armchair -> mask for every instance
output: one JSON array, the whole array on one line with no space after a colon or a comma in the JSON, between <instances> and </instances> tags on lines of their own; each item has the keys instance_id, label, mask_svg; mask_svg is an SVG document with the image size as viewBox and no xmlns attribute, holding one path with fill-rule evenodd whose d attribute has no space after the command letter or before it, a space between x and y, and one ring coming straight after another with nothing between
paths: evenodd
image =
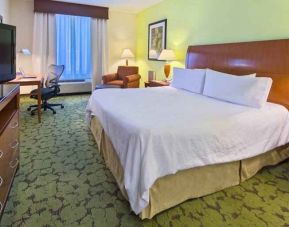
<instances>
[{"instance_id":1,"label":"armchair","mask_svg":"<svg viewBox=\"0 0 289 227\"><path fill-rule=\"evenodd\" d=\"M102 78L103 79L103 83L109 85L116 85L120 87L121 88L138 88L140 83L140 78L142 77L138 74L138 70L139 70L137 66L119 66L117 72L118 73L104 75Z\"/></svg>"}]
</instances>

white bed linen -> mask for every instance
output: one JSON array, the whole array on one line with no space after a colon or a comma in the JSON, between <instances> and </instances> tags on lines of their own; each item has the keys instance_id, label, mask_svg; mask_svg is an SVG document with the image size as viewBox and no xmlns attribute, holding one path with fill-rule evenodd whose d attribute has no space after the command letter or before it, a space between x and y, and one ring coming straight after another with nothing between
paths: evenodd
<instances>
[{"instance_id":1,"label":"white bed linen","mask_svg":"<svg viewBox=\"0 0 289 227\"><path fill-rule=\"evenodd\" d=\"M258 155L288 142L289 125L287 109L279 104L268 103L261 109L247 107L217 100L197 94L169 87L156 87L158 88L135 89L105 89L95 91L90 98L87 108L87 116L94 115L98 117L106 133L110 138L124 170L124 182L128 195L130 204L133 211L138 215L149 203L149 189L158 178L169 174L173 174L180 170L196 167L245 159Z\"/></svg>"},{"instance_id":2,"label":"white bed linen","mask_svg":"<svg viewBox=\"0 0 289 227\"><path fill-rule=\"evenodd\" d=\"M246 76L231 76L227 74L220 73L207 68L206 73L205 83L203 91L203 95L237 104L258 108L263 107L267 101L268 97L272 84L272 78L268 77L255 77L255 74L250 75Z\"/></svg>"}]
</instances>

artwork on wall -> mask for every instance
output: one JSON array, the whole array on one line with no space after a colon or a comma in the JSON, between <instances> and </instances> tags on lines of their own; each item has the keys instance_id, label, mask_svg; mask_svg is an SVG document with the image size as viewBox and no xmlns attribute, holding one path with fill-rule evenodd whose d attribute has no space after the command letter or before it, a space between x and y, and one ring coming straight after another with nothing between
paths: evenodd
<instances>
[{"instance_id":1,"label":"artwork on wall","mask_svg":"<svg viewBox=\"0 0 289 227\"><path fill-rule=\"evenodd\" d=\"M159 21L149 24L148 33L148 59L151 60L157 60L163 49L166 49L167 29L167 19Z\"/></svg>"}]
</instances>

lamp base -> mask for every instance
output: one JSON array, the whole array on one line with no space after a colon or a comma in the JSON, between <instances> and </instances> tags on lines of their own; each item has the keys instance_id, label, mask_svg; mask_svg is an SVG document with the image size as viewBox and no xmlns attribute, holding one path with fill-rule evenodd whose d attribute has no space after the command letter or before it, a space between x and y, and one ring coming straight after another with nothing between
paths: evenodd
<instances>
[{"instance_id":1,"label":"lamp base","mask_svg":"<svg viewBox=\"0 0 289 227\"><path fill-rule=\"evenodd\" d=\"M166 78L166 80L168 80L170 73L171 69L171 65L169 64L165 64L164 67L164 71Z\"/></svg>"}]
</instances>

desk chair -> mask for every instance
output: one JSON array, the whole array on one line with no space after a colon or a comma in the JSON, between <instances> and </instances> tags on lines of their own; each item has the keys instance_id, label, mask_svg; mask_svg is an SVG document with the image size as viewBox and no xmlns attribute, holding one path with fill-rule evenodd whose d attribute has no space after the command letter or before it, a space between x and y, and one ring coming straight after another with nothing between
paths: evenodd
<instances>
[{"instance_id":1,"label":"desk chair","mask_svg":"<svg viewBox=\"0 0 289 227\"><path fill-rule=\"evenodd\" d=\"M64 65L50 65L48 68L47 74L47 78L45 82L45 88L41 88L41 95L42 103L41 107L45 112L48 108L49 109L54 113L52 114L56 114L56 112L53 107L59 106L63 109L65 107L61 104L50 104L49 105L48 100L55 97L60 93L60 89L59 80L64 71ZM31 115L34 115L37 110L38 105L32 105L26 110L31 111ZM33 90L30 94L30 98L37 99L37 90Z\"/></svg>"}]
</instances>

